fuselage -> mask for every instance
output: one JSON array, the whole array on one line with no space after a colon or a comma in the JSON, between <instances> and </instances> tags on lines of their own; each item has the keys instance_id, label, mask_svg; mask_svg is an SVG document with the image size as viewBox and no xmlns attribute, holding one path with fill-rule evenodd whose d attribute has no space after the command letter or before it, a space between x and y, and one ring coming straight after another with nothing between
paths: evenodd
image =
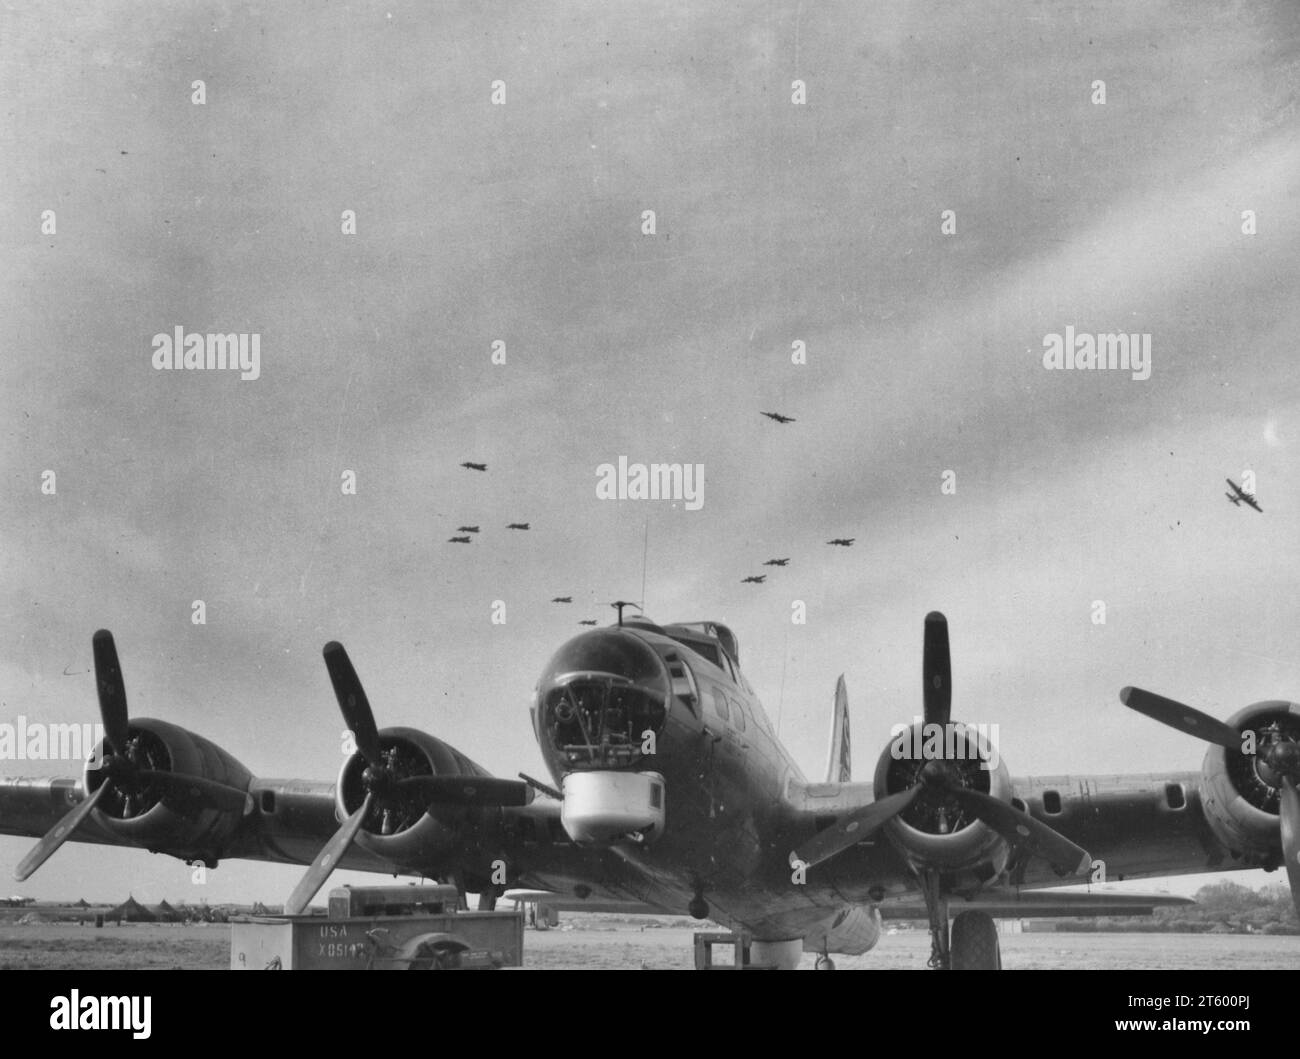
<instances>
[{"instance_id":1,"label":"fuselage","mask_svg":"<svg viewBox=\"0 0 1300 1059\"><path fill-rule=\"evenodd\" d=\"M870 907L885 897L916 890L915 877L901 853L885 838L864 842L803 875L791 869L790 852L842 813L851 796L861 800L861 785L809 783L778 737L756 693L739 669L737 640L725 626L707 622L658 626L642 618L585 633L567 642L551 659L537 684L532 723L548 768L570 803L574 774L582 774L583 792L610 779L611 834L577 830L578 845L588 845L602 863L604 891L684 912L694 897L708 901L710 918L765 939L803 938L849 907ZM1163 865L1207 860L1203 829L1192 820L1162 837L1155 858L1142 858L1143 834L1122 835L1136 859L1127 864L1124 850L1116 851L1112 872L1157 873ZM613 830L627 825L626 774L642 775L663 791L662 814L647 813L648 829L614 838ZM1015 864L1016 882L1026 886L1067 883L1045 868ZM1017 780L1022 807L1041 816L1048 791ZM1163 779L1136 777L1119 780L1115 790L1127 796L1150 785L1155 799ZM538 868L529 873L534 882L562 887L565 881ZM1088 818L1066 815L1065 825L1088 826ZM583 828L600 817L598 796ZM1187 798L1195 800L1193 777L1187 776ZM1089 791L1065 790L1068 803Z\"/></svg>"}]
</instances>

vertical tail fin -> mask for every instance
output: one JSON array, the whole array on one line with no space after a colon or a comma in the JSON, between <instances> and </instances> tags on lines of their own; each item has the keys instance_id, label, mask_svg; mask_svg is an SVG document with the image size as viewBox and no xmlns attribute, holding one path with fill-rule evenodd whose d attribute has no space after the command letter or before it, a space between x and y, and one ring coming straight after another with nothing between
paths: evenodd
<instances>
[{"instance_id":1,"label":"vertical tail fin","mask_svg":"<svg viewBox=\"0 0 1300 1059\"><path fill-rule=\"evenodd\" d=\"M851 748L847 692L843 674L837 680L834 699L830 742L828 756L826 782L839 783L851 782Z\"/></svg>"}]
</instances>

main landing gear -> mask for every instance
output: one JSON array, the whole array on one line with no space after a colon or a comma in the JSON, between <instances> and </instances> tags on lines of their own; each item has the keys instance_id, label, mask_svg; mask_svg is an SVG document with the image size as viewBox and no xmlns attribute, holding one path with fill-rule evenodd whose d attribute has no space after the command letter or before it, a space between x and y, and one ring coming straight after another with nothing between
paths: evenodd
<instances>
[{"instance_id":1,"label":"main landing gear","mask_svg":"<svg viewBox=\"0 0 1300 1059\"><path fill-rule=\"evenodd\" d=\"M928 965L933 969L950 970L1000 970L1002 966L999 940L995 923L987 913L976 911L963 911L949 922L949 902L942 889L938 873L925 871L921 878L921 889L926 901L929 918L932 950Z\"/></svg>"}]
</instances>

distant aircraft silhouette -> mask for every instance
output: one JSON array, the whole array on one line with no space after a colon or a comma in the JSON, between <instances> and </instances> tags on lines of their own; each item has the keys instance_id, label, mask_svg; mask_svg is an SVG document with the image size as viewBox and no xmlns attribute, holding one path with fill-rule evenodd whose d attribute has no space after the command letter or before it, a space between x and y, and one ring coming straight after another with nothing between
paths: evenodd
<instances>
[{"instance_id":1,"label":"distant aircraft silhouette","mask_svg":"<svg viewBox=\"0 0 1300 1059\"><path fill-rule=\"evenodd\" d=\"M456 532L463 533L479 533L481 529L477 526L459 526Z\"/></svg>"},{"instance_id":2,"label":"distant aircraft silhouette","mask_svg":"<svg viewBox=\"0 0 1300 1059\"><path fill-rule=\"evenodd\" d=\"M448 543L471 543L471 538L468 536L454 536L448 539Z\"/></svg>"},{"instance_id":3,"label":"distant aircraft silhouette","mask_svg":"<svg viewBox=\"0 0 1300 1059\"><path fill-rule=\"evenodd\" d=\"M761 414L783 425L796 421L794 418L783 415L779 413L769 412L761 412Z\"/></svg>"},{"instance_id":4,"label":"distant aircraft silhouette","mask_svg":"<svg viewBox=\"0 0 1300 1059\"><path fill-rule=\"evenodd\" d=\"M553 603L572 603L572 597L566 596L564 597L555 597L550 601Z\"/></svg>"},{"instance_id":5,"label":"distant aircraft silhouette","mask_svg":"<svg viewBox=\"0 0 1300 1059\"><path fill-rule=\"evenodd\" d=\"M753 575L743 579L741 583L751 583L760 584L764 582L766 578L766 575Z\"/></svg>"},{"instance_id":6,"label":"distant aircraft silhouette","mask_svg":"<svg viewBox=\"0 0 1300 1059\"><path fill-rule=\"evenodd\" d=\"M598 622L595 620L582 620L577 624L584 626L595 626Z\"/></svg>"},{"instance_id":7,"label":"distant aircraft silhouette","mask_svg":"<svg viewBox=\"0 0 1300 1059\"><path fill-rule=\"evenodd\" d=\"M790 560L787 558L782 559L771 559L762 564L765 566L772 566L783 567L787 565Z\"/></svg>"},{"instance_id":8,"label":"distant aircraft silhouette","mask_svg":"<svg viewBox=\"0 0 1300 1059\"><path fill-rule=\"evenodd\" d=\"M510 523L507 527L508 529L521 530L529 530L529 523Z\"/></svg>"},{"instance_id":9,"label":"distant aircraft silhouette","mask_svg":"<svg viewBox=\"0 0 1300 1059\"><path fill-rule=\"evenodd\" d=\"M460 466L464 468L480 471L487 471L487 465L482 463L464 462Z\"/></svg>"},{"instance_id":10,"label":"distant aircraft silhouette","mask_svg":"<svg viewBox=\"0 0 1300 1059\"><path fill-rule=\"evenodd\" d=\"M1225 495L1234 505L1239 507L1242 501L1262 514L1262 509L1254 499L1254 495L1245 491L1230 479L1225 479L1236 495L1225 493Z\"/></svg>"},{"instance_id":11,"label":"distant aircraft silhouette","mask_svg":"<svg viewBox=\"0 0 1300 1059\"><path fill-rule=\"evenodd\" d=\"M852 546L856 538L836 538L827 542L828 544L846 547Z\"/></svg>"}]
</instances>

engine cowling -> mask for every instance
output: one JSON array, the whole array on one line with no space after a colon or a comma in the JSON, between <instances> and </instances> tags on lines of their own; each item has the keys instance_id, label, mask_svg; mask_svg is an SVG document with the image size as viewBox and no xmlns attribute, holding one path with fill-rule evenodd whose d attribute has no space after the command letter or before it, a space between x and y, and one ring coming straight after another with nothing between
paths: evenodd
<instances>
[{"instance_id":1,"label":"engine cowling","mask_svg":"<svg viewBox=\"0 0 1300 1059\"><path fill-rule=\"evenodd\" d=\"M1250 864L1271 868L1279 865L1281 856L1279 833L1279 779L1271 774L1262 756L1212 745L1205 756L1202 768L1201 801L1206 818L1214 834L1233 856ZM1244 734L1254 732L1256 747L1260 748L1277 739L1300 743L1300 704L1279 700L1267 700L1247 706L1227 720L1227 724Z\"/></svg>"},{"instance_id":2,"label":"engine cowling","mask_svg":"<svg viewBox=\"0 0 1300 1059\"><path fill-rule=\"evenodd\" d=\"M459 847L463 832L480 811L443 803L432 809L419 799L387 801L374 807L363 822L358 844L402 866L418 866L427 871L432 861ZM413 776L491 776L488 772L443 741L423 731L396 726L379 731L380 746L391 767L394 781ZM360 809L367 793L362 779L368 764L359 751L348 756L339 772L336 790L336 813L341 822Z\"/></svg>"},{"instance_id":3,"label":"engine cowling","mask_svg":"<svg viewBox=\"0 0 1300 1059\"><path fill-rule=\"evenodd\" d=\"M233 835L244 815L240 812L206 806L196 793L189 797L174 790L164 793L148 781L128 788L116 786L101 797L94 811L97 822L113 833L141 847L189 858L215 859ZM253 778L249 770L223 748L201 736L179 726L151 718L132 719L129 726L132 759L139 768L215 781L237 789L247 790ZM89 759L82 778L87 795L93 794L107 779L107 773L97 765L105 759L106 747L101 742Z\"/></svg>"},{"instance_id":4,"label":"engine cowling","mask_svg":"<svg viewBox=\"0 0 1300 1059\"><path fill-rule=\"evenodd\" d=\"M933 870L953 877L952 889L980 886L1004 872L1010 849L1006 839L953 801L939 786L925 789L909 807L885 825L885 832L916 871ZM953 721L943 725L918 722L898 732L879 760L875 774L875 795L877 800L918 786L923 769L938 767L946 771L949 782L1009 802L1013 794L1008 770L985 735L976 728Z\"/></svg>"}]
</instances>

